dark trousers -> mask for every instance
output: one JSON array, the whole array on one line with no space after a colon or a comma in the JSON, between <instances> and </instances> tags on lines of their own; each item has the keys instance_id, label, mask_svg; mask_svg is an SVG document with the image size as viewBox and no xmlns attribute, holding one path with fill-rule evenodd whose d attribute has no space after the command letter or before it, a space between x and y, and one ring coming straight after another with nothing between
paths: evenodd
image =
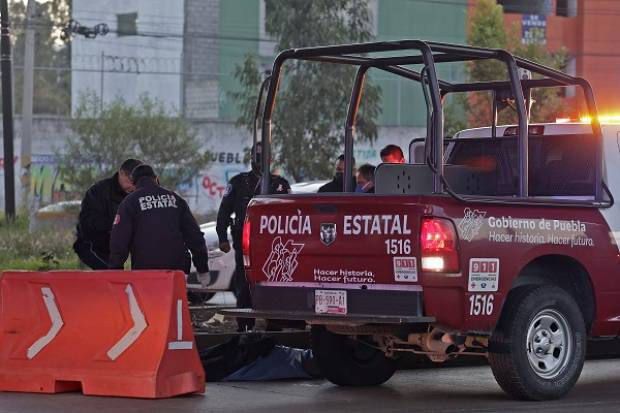
<instances>
[{"instance_id":1,"label":"dark trousers","mask_svg":"<svg viewBox=\"0 0 620 413\"><path fill-rule=\"evenodd\" d=\"M248 283L246 277L244 267L242 250L240 245L235 245L235 258L236 266L233 278L233 291L237 300L237 308L251 308L252 302ZM255 323L255 319L241 318L237 318L238 331L245 331L253 328Z\"/></svg>"},{"instance_id":2,"label":"dark trousers","mask_svg":"<svg viewBox=\"0 0 620 413\"><path fill-rule=\"evenodd\" d=\"M83 241L76 241L74 245L74 250L83 264L94 270L108 270L109 253L98 251L94 249L92 243Z\"/></svg>"}]
</instances>

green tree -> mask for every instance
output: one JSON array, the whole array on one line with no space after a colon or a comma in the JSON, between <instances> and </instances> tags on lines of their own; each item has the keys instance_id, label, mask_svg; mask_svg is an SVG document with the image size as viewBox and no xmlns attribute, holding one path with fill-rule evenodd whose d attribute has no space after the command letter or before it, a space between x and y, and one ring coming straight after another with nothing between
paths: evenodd
<instances>
[{"instance_id":1,"label":"green tree","mask_svg":"<svg viewBox=\"0 0 620 413\"><path fill-rule=\"evenodd\" d=\"M504 28L503 11L502 6L497 5L496 0L480 0L471 19L470 30L468 36L468 45L490 48L506 49L508 42L508 37ZM468 75L471 80L498 80L506 78L506 70L505 65L497 61L490 60L474 61L468 67Z\"/></svg>"},{"instance_id":2,"label":"green tree","mask_svg":"<svg viewBox=\"0 0 620 413\"><path fill-rule=\"evenodd\" d=\"M347 108L356 68L341 65L295 61L285 65L283 72L285 76L281 83L277 100L272 139L274 147L274 161L283 167L284 171L296 181L329 177L333 172L333 161L342 149ZM372 37L371 26L371 15L366 0L266 0L266 30L275 40L278 51L290 48L369 41ZM241 86L240 91L231 94L241 112L238 123L252 129L254 109L261 77L254 56L246 56L244 62L236 67L235 76ZM381 96L380 88L367 80L357 126L358 138L374 140L377 134L376 119L380 112L379 104Z\"/></svg>"},{"instance_id":3,"label":"green tree","mask_svg":"<svg viewBox=\"0 0 620 413\"><path fill-rule=\"evenodd\" d=\"M180 117L167 111L161 102L143 95L136 106L130 106L119 98L101 107L101 102L94 92L81 96L71 127L73 135L68 138L65 147L57 149L57 155L60 159L60 170L66 182L75 190L83 191L97 180L112 174L124 160L131 157L140 159L152 165L159 175L163 185L174 188L192 179L208 162L208 153L201 149L201 145L194 130Z\"/></svg>"},{"instance_id":4,"label":"green tree","mask_svg":"<svg viewBox=\"0 0 620 413\"><path fill-rule=\"evenodd\" d=\"M71 56L70 43L60 40L61 27L70 19L70 0L49 0L44 3L37 2L34 21L35 35L35 59L33 112L37 114L46 114L69 115L71 104L71 77L70 64ZM26 20L26 9L25 2L19 1L13 1L10 5L10 13L12 32L14 65L16 66L13 91L14 95L14 113L20 113L22 109L23 79L23 72ZM49 68L62 68L59 70L53 70Z\"/></svg>"},{"instance_id":5,"label":"green tree","mask_svg":"<svg viewBox=\"0 0 620 413\"><path fill-rule=\"evenodd\" d=\"M532 90L532 97L533 103L530 116L530 122L553 122L556 118L565 113L566 109L563 92L565 88L537 88ZM517 41L511 48L514 54L544 65L561 70L565 69L568 62L568 54L564 49L554 53L549 53L544 46L538 43L523 44Z\"/></svg>"},{"instance_id":6,"label":"green tree","mask_svg":"<svg viewBox=\"0 0 620 413\"><path fill-rule=\"evenodd\" d=\"M505 49L518 56L558 69L564 68L567 61L567 53L563 50L550 54L542 43L521 44L520 33L514 27L506 32L503 17L503 8L494 0L479 0L471 20L468 41L469 45L484 47ZM557 88L538 88L532 90L532 96L534 103L531 109L530 120L534 122L541 122L552 121L559 114L563 112L564 106L561 91ZM469 127L484 126L491 122L492 98L491 93L476 93L468 95L466 99L454 99L455 105L461 104L465 105ZM480 60L469 63L467 67L467 76L469 81L507 80L506 64L496 61ZM516 112L509 108L499 112L499 124L516 123Z\"/></svg>"}]
</instances>

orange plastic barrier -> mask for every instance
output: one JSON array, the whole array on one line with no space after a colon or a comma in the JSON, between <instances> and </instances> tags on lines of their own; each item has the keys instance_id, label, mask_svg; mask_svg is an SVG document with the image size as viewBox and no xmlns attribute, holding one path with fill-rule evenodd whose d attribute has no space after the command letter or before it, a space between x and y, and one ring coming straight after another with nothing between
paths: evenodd
<instances>
[{"instance_id":1,"label":"orange plastic barrier","mask_svg":"<svg viewBox=\"0 0 620 413\"><path fill-rule=\"evenodd\" d=\"M161 271L132 272L112 271L76 272L5 272L0 279L0 391L11 391L52 393L81 390L84 394L149 398L159 398L205 391L205 375L197 352L189 316L184 277L181 272Z\"/></svg>"}]
</instances>

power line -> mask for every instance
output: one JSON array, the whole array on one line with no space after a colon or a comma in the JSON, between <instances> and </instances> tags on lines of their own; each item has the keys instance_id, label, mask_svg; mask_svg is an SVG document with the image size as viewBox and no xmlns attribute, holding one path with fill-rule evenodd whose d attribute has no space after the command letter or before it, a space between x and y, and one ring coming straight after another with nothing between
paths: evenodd
<instances>
[{"instance_id":1,"label":"power line","mask_svg":"<svg viewBox=\"0 0 620 413\"><path fill-rule=\"evenodd\" d=\"M186 75L184 76L211 78L224 76L227 77L233 77L232 73L212 72L171 71L151 71L141 70L138 72L133 72L110 69L104 69L103 73L108 74L131 75L173 75L177 76ZM95 69L55 66L35 66L33 70L38 71L67 72L95 73L98 74L102 73L101 69ZM385 76L383 73L379 74L375 74L371 76L373 81L392 81L400 83L401 79L395 75L391 76ZM14 65L13 68L18 71L24 69L24 65Z\"/></svg>"}]
</instances>

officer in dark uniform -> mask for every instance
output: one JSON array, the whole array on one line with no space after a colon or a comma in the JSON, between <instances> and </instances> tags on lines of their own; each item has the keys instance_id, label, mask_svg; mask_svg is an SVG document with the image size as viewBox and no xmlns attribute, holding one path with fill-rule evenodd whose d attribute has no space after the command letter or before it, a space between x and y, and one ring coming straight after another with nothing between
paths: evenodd
<instances>
[{"instance_id":1,"label":"officer in dark uniform","mask_svg":"<svg viewBox=\"0 0 620 413\"><path fill-rule=\"evenodd\" d=\"M262 145L257 143L251 165L251 171L238 174L231 179L227 186L218 212L216 229L219 240L219 249L226 253L231 249L227 235L228 227L231 226L236 266L233 278L233 287L237 300L237 306L241 308L251 307L251 298L248 284L245 275L241 244L242 240L242 229L249 201L256 195L260 194L261 174L260 170ZM271 173L269 189L269 194L283 194L290 193L290 186L287 180ZM237 318L239 332L254 327L254 319ZM234 211L235 217L230 219Z\"/></svg>"},{"instance_id":2,"label":"officer in dark uniform","mask_svg":"<svg viewBox=\"0 0 620 413\"><path fill-rule=\"evenodd\" d=\"M136 166L141 165L141 161L134 159L127 159L122 164L119 169L113 176L97 182L88 189L81 203L77 229L77 239L73 246L74 250L80 259L82 263L95 270L108 269L110 233L119 205L128 193L132 192L135 188L131 178L131 173Z\"/></svg>"},{"instance_id":3,"label":"officer in dark uniform","mask_svg":"<svg viewBox=\"0 0 620 413\"><path fill-rule=\"evenodd\" d=\"M335 165L335 173L333 179L325 184L319 188L317 192L321 193L332 192L343 192L344 175L345 167L345 157L342 153L337 159ZM353 189L356 185L355 173L353 172L352 181L351 181ZM353 163L352 168L354 172L355 158L353 158L352 161Z\"/></svg>"},{"instance_id":4,"label":"officer in dark uniform","mask_svg":"<svg viewBox=\"0 0 620 413\"><path fill-rule=\"evenodd\" d=\"M175 193L159 186L156 175L150 165L140 165L133 170L132 179L136 186L136 190L125 198L119 207L112 230L110 245L110 269L122 269L130 252L132 269L174 269L189 273L191 265L188 249L190 250L194 264L198 272L202 274L208 273L208 253L204 237L185 200Z\"/></svg>"}]
</instances>

